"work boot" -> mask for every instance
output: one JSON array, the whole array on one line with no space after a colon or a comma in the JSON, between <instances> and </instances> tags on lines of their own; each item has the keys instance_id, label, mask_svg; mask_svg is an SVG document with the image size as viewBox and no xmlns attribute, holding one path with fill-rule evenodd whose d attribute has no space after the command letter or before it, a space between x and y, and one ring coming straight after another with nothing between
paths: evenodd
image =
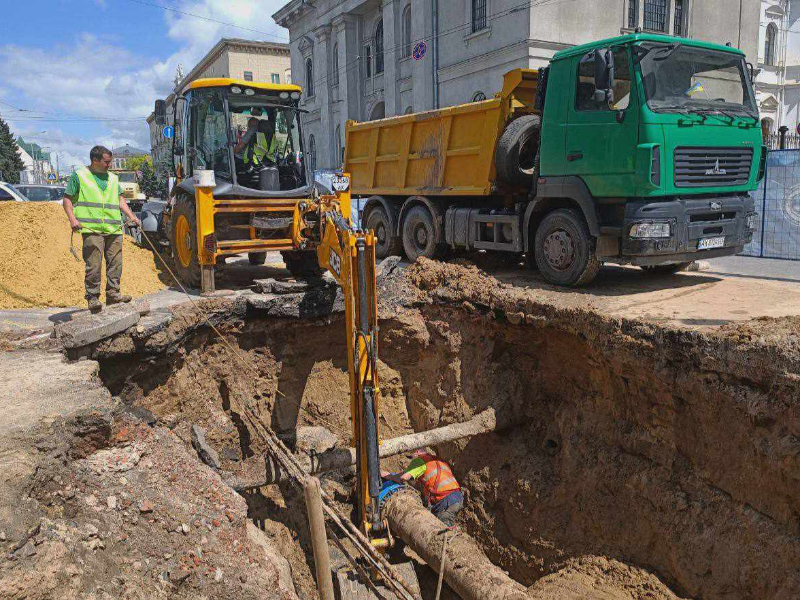
<instances>
[{"instance_id":1,"label":"work boot","mask_svg":"<svg viewBox=\"0 0 800 600\"><path fill-rule=\"evenodd\" d=\"M128 303L132 301L132 296L126 294L116 293L107 293L107 304L111 305L119 303Z\"/></svg>"},{"instance_id":2,"label":"work boot","mask_svg":"<svg viewBox=\"0 0 800 600\"><path fill-rule=\"evenodd\" d=\"M87 301L89 311L93 314L99 313L102 309L103 306L99 299L95 297L89 297Z\"/></svg>"}]
</instances>

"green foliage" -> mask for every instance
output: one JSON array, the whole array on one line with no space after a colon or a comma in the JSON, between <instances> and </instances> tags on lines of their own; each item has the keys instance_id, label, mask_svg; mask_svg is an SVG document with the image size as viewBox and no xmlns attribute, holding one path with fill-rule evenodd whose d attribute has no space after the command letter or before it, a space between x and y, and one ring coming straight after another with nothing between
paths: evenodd
<instances>
[{"instance_id":1,"label":"green foliage","mask_svg":"<svg viewBox=\"0 0 800 600\"><path fill-rule=\"evenodd\" d=\"M0 181L4 181L12 184L19 183L20 179L20 173L25 167L19 153L19 148L6 122L0 117Z\"/></svg>"},{"instance_id":2,"label":"green foliage","mask_svg":"<svg viewBox=\"0 0 800 600\"><path fill-rule=\"evenodd\" d=\"M136 171L142 170L142 166L147 163L151 169L153 164L150 155L143 155L131 158L126 161L126 166L127 170Z\"/></svg>"},{"instance_id":3,"label":"green foliage","mask_svg":"<svg viewBox=\"0 0 800 600\"><path fill-rule=\"evenodd\" d=\"M162 197L162 189L159 183L159 181L151 165L151 161L142 161L139 169L137 169L141 174L138 179L141 190L148 198L155 197Z\"/></svg>"}]
</instances>

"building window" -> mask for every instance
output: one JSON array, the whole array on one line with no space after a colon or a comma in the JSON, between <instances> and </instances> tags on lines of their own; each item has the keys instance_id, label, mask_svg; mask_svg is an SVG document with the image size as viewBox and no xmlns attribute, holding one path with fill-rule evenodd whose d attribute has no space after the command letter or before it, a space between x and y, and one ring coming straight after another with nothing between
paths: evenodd
<instances>
[{"instance_id":1,"label":"building window","mask_svg":"<svg viewBox=\"0 0 800 600\"><path fill-rule=\"evenodd\" d=\"M408 115L413 113L413 107L411 106L409 106L405 109L404 114Z\"/></svg>"},{"instance_id":2,"label":"building window","mask_svg":"<svg viewBox=\"0 0 800 600\"><path fill-rule=\"evenodd\" d=\"M244 71L244 80L247 81L253 81L253 73L250 71Z\"/></svg>"},{"instance_id":3,"label":"building window","mask_svg":"<svg viewBox=\"0 0 800 600\"><path fill-rule=\"evenodd\" d=\"M638 4L639 0L629 0L628 7L628 28L635 29L638 25Z\"/></svg>"},{"instance_id":4,"label":"building window","mask_svg":"<svg viewBox=\"0 0 800 600\"><path fill-rule=\"evenodd\" d=\"M384 30L383 19L380 19L377 24L375 32L375 75L380 74L384 72Z\"/></svg>"},{"instance_id":5,"label":"building window","mask_svg":"<svg viewBox=\"0 0 800 600\"><path fill-rule=\"evenodd\" d=\"M287 84L291 84L292 80L291 79L291 73L290 69L287 69L285 72L285 81Z\"/></svg>"},{"instance_id":6,"label":"building window","mask_svg":"<svg viewBox=\"0 0 800 600\"><path fill-rule=\"evenodd\" d=\"M312 58L307 58L305 64L306 86L306 92L308 97L314 96L313 66Z\"/></svg>"},{"instance_id":7,"label":"building window","mask_svg":"<svg viewBox=\"0 0 800 600\"><path fill-rule=\"evenodd\" d=\"M372 60L371 47L369 44L364 47L365 72L365 78L372 78Z\"/></svg>"},{"instance_id":8,"label":"building window","mask_svg":"<svg viewBox=\"0 0 800 600\"><path fill-rule=\"evenodd\" d=\"M402 57L406 58L411 56L412 49L411 38L411 6L407 5L403 11L402 26L402 38L403 44Z\"/></svg>"},{"instance_id":9,"label":"building window","mask_svg":"<svg viewBox=\"0 0 800 600\"><path fill-rule=\"evenodd\" d=\"M280 75L276 73L272 73L271 76L271 82L274 84L280 84Z\"/></svg>"},{"instance_id":10,"label":"building window","mask_svg":"<svg viewBox=\"0 0 800 600\"><path fill-rule=\"evenodd\" d=\"M684 28L684 0L675 0L675 10L674 17L673 34L677 36L685 36Z\"/></svg>"},{"instance_id":11,"label":"building window","mask_svg":"<svg viewBox=\"0 0 800 600\"><path fill-rule=\"evenodd\" d=\"M315 139L313 135L310 135L308 139L308 148L307 153L308 157L307 161L309 169L313 177L313 173L316 169L316 156Z\"/></svg>"},{"instance_id":12,"label":"building window","mask_svg":"<svg viewBox=\"0 0 800 600\"><path fill-rule=\"evenodd\" d=\"M335 86L339 85L339 69L338 48L338 44L334 44L333 51L333 59L332 63L333 67L332 78L332 85Z\"/></svg>"},{"instance_id":13,"label":"building window","mask_svg":"<svg viewBox=\"0 0 800 600\"><path fill-rule=\"evenodd\" d=\"M471 31L474 33L483 29L487 28L487 4L488 0L472 0L471 11L472 15L471 24Z\"/></svg>"},{"instance_id":14,"label":"building window","mask_svg":"<svg viewBox=\"0 0 800 600\"><path fill-rule=\"evenodd\" d=\"M667 8L668 0L644 0L644 29L660 32L667 32Z\"/></svg>"},{"instance_id":15,"label":"building window","mask_svg":"<svg viewBox=\"0 0 800 600\"><path fill-rule=\"evenodd\" d=\"M772 66L776 64L775 56L777 29L776 25L774 23L770 23L767 27L766 32L764 52L764 64Z\"/></svg>"},{"instance_id":16,"label":"building window","mask_svg":"<svg viewBox=\"0 0 800 600\"><path fill-rule=\"evenodd\" d=\"M479 91L474 94L472 98L472 102L480 102L486 100L486 95L481 91Z\"/></svg>"}]
</instances>

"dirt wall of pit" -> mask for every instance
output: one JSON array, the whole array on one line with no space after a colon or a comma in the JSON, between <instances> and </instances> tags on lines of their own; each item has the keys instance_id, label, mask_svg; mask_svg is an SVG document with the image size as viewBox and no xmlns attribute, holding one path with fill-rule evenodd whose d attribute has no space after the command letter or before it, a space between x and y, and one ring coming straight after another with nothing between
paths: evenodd
<instances>
[{"instance_id":1,"label":"dirt wall of pit","mask_svg":"<svg viewBox=\"0 0 800 600\"><path fill-rule=\"evenodd\" d=\"M758 321L711 334L665 328L634 321L612 320L590 310L568 310L542 302L530 293L506 288L472 268L421 261L404 276L416 291L404 305L384 286L380 344L384 438L466 419L489 406L526 417L528 425L440 448L468 492L461 523L493 559L528 586L585 557L601 571L604 559L616 559L651 571L681 596L712 599L795 598L800 587L800 463L800 323L790 319ZM347 441L349 410L342 321L335 317L308 321L264 319L255 311L226 318L220 304L216 320L229 342L255 366L250 374L233 361L230 350L196 320L177 318L155 343L117 341L95 349L111 392L153 411L180 433L190 422L201 422L229 468L259 449L237 415L245 403L279 431L297 424L324 425ZM627 576L618 583L633 598L646 598L650 583Z\"/></svg>"}]
</instances>

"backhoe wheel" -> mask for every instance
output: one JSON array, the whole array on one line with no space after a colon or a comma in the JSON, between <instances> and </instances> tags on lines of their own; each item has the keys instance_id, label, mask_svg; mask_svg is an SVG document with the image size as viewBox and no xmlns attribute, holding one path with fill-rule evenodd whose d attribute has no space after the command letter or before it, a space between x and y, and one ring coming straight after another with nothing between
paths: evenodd
<instances>
[{"instance_id":1,"label":"backhoe wheel","mask_svg":"<svg viewBox=\"0 0 800 600\"><path fill-rule=\"evenodd\" d=\"M537 156L539 148L541 125L541 118L537 115L526 115L518 118L510 123L503 132L497 143L495 155L495 162L498 178L508 184L519 185L529 188L534 180L538 176L537 167L538 163Z\"/></svg>"},{"instance_id":2,"label":"backhoe wheel","mask_svg":"<svg viewBox=\"0 0 800 600\"><path fill-rule=\"evenodd\" d=\"M421 257L432 258L436 255L438 248L436 237L436 231L432 214L426 206L418 205L411 208L405 216L402 226L402 242L408 260L412 262Z\"/></svg>"},{"instance_id":3,"label":"backhoe wheel","mask_svg":"<svg viewBox=\"0 0 800 600\"><path fill-rule=\"evenodd\" d=\"M177 276L185 286L199 289L201 284L201 269L198 261L197 242L197 232L194 199L184 195L178 195L172 214L170 242Z\"/></svg>"},{"instance_id":4,"label":"backhoe wheel","mask_svg":"<svg viewBox=\"0 0 800 600\"><path fill-rule=\"evenodd\" d=\"M654 276L662 276L674 274L687 268L693 262L689 261L690 262L685 262L669 264L648 266L641 266L642 270Z\"/></svg>"},{"instance_id":5,"label":"backhoe wheel","mask_svg":"<svg viewBox=\"0 0 800 600\"><path fill-rule=\"evenodd\" d=\"M290 273L295 277L302 278L312 278L319 277L326 271L319 265L316 251L282 251L281 254L285 264Z\"/></svg>"},{"instance_id":6,"label":"backhoe wheel","mask_svg":"<svg viewBox=\"0 0 800 600\"><path fill-rule=\"evenodd\" d=\"M582 215L577 211L570 209L559 209L548 214L541 222L536 232L535 241L535 256L540 272L548 282L565 286L579 286L587 284L595 278L601 265L595 255L595 242Z\"/></svg>"},{"instance_id":7,"label":"backhoe wheel","mask_svg":"<svg viewBox=\"0 0 800 600\"><path fill-rule=\"evenodd\" d=\"M375 206L369 213L365 222L365 229L373 231L376 237L376 258L381 259L391 256L400 255L402 251L402 241L400 237L394 235L389 217L385 209L381 206Z\"/></svg>"},{"instance_id":8,"label":"backhoe wheel","mask_svg":"<svg viewBox=\"0 0 800 600\"><path fill-rule=\"evenodd\" d=\"M255 266L264 264L266 260L266 252L248 252L248 258L249 264Z\"/></svg>"}]
</instances>

